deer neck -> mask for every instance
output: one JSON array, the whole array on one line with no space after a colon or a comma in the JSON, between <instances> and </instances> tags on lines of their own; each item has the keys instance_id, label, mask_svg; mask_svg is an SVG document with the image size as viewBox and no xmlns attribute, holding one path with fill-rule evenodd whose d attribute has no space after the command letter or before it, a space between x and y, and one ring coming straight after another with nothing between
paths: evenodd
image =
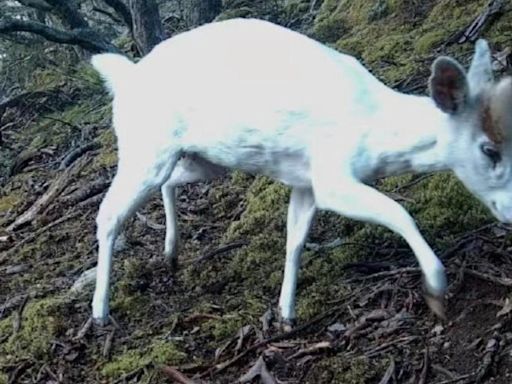
<instances>
[{"instance_id":1,"label":"deer neck","mask_svg":"<svg viewBox=\"0 0 512 384\"><path fill-rule=\"evenodd\" d=\"M437 108L432 100L428 97L399 94L394 94L392 98L386 98L386 102L375 116L376 120L364 141L364 147L367 152L367 178L372 179L412 172L420 173L444 170L449 168L448 133L449 133L448 116Z\"/></svg>"}]
</instances>

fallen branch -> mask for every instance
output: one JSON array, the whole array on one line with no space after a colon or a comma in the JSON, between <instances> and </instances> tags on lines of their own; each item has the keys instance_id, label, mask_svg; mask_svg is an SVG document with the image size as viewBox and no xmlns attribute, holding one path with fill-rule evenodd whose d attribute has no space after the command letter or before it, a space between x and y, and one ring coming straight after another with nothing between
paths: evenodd
<instances>
[{"instance_id":1,"label":"fallen branch","mask_svg":"<svg viewBox=\"0 0 512 384\"><path fill-rule=\"evenodd\" d=\"M503 13L505 2L502 0L491 0L483 11L471 22L469 26L453 35L448 41L447 44L456 43L461 44L467 42L474 42L477 40L484 28L494 21Z\"/></svg>"},{"instance_id":2,"label":"fallen branch","mask_svg":"<svg viewBox=\"0 0 512 384\"><path fill-rule=\"evenodd\" d=\"M67 215L66 215L51 223L30 234L18 243L9 249L0 256L0 265L6 260L11 257L13 253L23 246L36 238L43 233L56 226L64 222L72 219L83 214L79 211L75 211Z\"/></svg>"},{"instance_id":3,"label":"fallen branch","mask_svg":"<svg viewBox=\"0 0 512 384\"><path fill-rule=\"evenodd\" d=\"M49 206L50 203L57 198L60 193L67 187L73 177L81 171L86 164L86 160L85 158L80 161L76 162L73 166L61 173L44 194L26 211L13 222L6 230L10 233L20 226L28 223L34 220L37 215L44 209Z\"/></svg>"},{"instance_id":4,"label":"fallen branch","mask_svg":"<svg viewBox=\"0 0 512 384\"><path fill-rule=\"evenodd\" d=\"M59 166L59 170L63 170L67 168L77 159L87 152L97 148L99 147L99 143L94 141L89 143L88 143L72 150L66 155L64 157Z\"/></svg>"},{"instance_id":5,"label":"fallen branch","mask_svg":"<svg viewBox=\"0 0 512 384\"><path fill-rule=\"evenodd\" d=\"M177 370L176 368L168 366L162 366L158 369L164 374L168 377L180 384L197 384L195 381L189 378L182 373Z\"/></svg>"},{"instance_id":6,"label":"fallen branch","mask_svg":"<svg viewBox=\"0 0 512 384\"><path fill-rule=\"evenodd\" d=\"M89 198L100 194L107 189L110 184L110 181L104 180L98 180L82 187L71 193L67 195L60 197L58 200L66 204L71 205L79 203Z\"/></svg>"},{"instance_id":7,"label":"fallen branch","mask_svg":"<svg viewBox=\"0 0 512 384\"><path fill-rule=\"evenodd\" d=\"M288 360L289 360L307 355L313 354L322 351L330 349L333 347L332 343L329 341L324 341L314 344L313 346L299 350L288 358Z\"/></svg>"}]
</instances>

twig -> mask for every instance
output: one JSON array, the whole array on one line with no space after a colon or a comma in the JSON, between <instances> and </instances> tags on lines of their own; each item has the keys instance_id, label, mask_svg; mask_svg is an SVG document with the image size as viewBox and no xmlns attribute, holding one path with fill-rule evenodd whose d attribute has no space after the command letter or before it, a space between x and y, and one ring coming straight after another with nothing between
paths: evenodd
<instances>
[{"instance_id":1,"label":"twig","mask_svg":"<svg viewBox=\"0 0 512 384\"><path fill-rule=\"evenodd\" d=\"M150 228L156 230L165 230L166 228L166 226L161 224L156 223L152 221L145 216L138 212L136 212L136 215L139 220L144 224Z\"/></svg>"},{"instance_id":2,"label":"twig","mask_svg":"<svg viewBox=\"0 0 512 384\"><path fill-rule=\"evenodd\" d=\"M512 279L503 277L498 277L483 273L470 269L465 269L464 272L465 273L487 281L492 282L496 284L501 285L508 287L512 287Z\"/></svg>"},{"instance_id":3,"label":"twig","mask_svg":"<svg viewBox=\"0 0 512 384\"><path fill-rule=\"evenodd\" d=\"M94 141L89 143L88 143L72 150L66 155L65 155L60 164L58 170L63 170L70 166L74 161L85 153L99 147L99 143Z\"/></svg>"},{"instance_id":4,"label":"twig","mask_svg":"<svg viewBox=\"0 0 512 384\"><path fill-rule=\"evenodd\" d=\"M18 309L15 313L13 319L13 334L15 334L21 329L22 315L24 309L28 301L29 297L29 295L25 295L25 296Z\"/></svg>"},{"instance_id":5,"label":"twig","mask_svg":"<svg viewBox=\"0 0 512 384\"><path fill-rule=\"evenodd\" d=\"M74 340L78 340L83 338L92 326L93 322L93 321L92 317L89 317L88 319L81 328L73 339Z\"/></svg>"},{"instance_id":6,"label":"twig","mask_svg":"<svg viewBox=\"0 0 512 384\"><path fill-rule=\"evenodd\" d=\"M7 382L9 384L13 384L17 382L17 380L21 375L23 371L33 364L32 362L28 361L24 361L13 371L9 378Z\"/></svg>"},{"instance_id":7,"label":"twig","mask_svg":"<svg viewBox=\"0 0 512 384\"><path fill-rule=\"evenodd\" d=\"M56 226L64 222L79 216L82 214L80 211L76 211L64 216L45 226L36 231L31 233L26 237L18 243L11 248L6 251L3 255L0 255L0 265L6 260L11 257L12 254L20 248L31 241L36 238L43 233Z\"/></svg>"},{"instance_id":8,"label":"twig","mask_svg":"<svg viewBox=\"0 0 512 384\"><path fill-rule=\"evenodd\" d=\"M79 161L59 175L48 189L30 208L17 218L7 229L9 233L22 225L30 222L60 194L68 184L73 176L79 172L86 164L85 158Z\"/></svg>"},{"instance_id":9,"label":"twig","mask_svg":"<svg viewBox=\"0 0 512 384\"><path fill-rule=\"evenodd\" d=\"M65 125L69 126L77 130L81 130L82 129L78 126L72 123L58 118L47 116L43 116L42 118L53 121L58 122Z\"/></svg>"},{"instance_id":10,"label":"twig","mask_svg":"<svg viewBox=\"0 0 512 384\"><path fill-rule=\"evenodd\" d=\"M400 186L399 186L392 190L393 193L397 193L404 189L409 188L433 176L435 174L433 173L429 173L417 177L412 180L409 182Z\"/></svg>"},{"instance_id":11,"label":"twig","mask_svg":"<svg viewBox=\"0 0 512 384\"><path fill-rule=\"evenodd\" d=\"M379 384L388 384L395 371L395 362L393 358L394 357L391 357L391 361L389 366L386 371L383 377L380 381Z\"/></svg>"},{"instance_id":12,"label":"twig","mask_svg":"<svg viewBox=\"0 0 512 384\"><path fill-rule=\"evenodd\" d=\"M329 341L325 341L317 343L316 344L312 346L307 348L301 349L295 353L288 357L288 360L294 359L302 356L311 354L316 353L323 350L330 349L332 348L332 343Z\"/></svg>"},{"instance_id":13,"label":"twig","mask_svg":"<svg viewBox=\"0 0 512 384\"><path fill-rule=\"evenodd\" d=\"M110 354L112 348L114 335L115 333L115 328L113 328L111 332L110 331L106 337L103 350L103 357L108 358Z\"/></svg>"},{"instance_id":14,"label":"twig","mask_svg":"<svg viewBox=\"0 0 512 384\"><path fill-rule=\"evenodd\" d=\"M191 379L187 377L182 373L177 370L176 368L168 366L163 366L159 367L160 371L166 375L168 377L180 384L196 384L196 382Z\"/></svg>"},{"instance_id":15,"label":"twig","mask_svg":"<svg viewBox=\"0 0 512 384\"><path fill-rule=\"evenodd\" d=\"M428 347L425 348L423 366L422 370L418 384L426 384L427 382L427 377L429 362L429 354Z\"/></svg>"},{"instance_id":16,"label":"twig","mask_svg":"<svg viewBox=\"0 0 512 384\"><path fill-rule=\"evenodd\" d=\"M472 373L469 373L452 379L446 380L436 383L434 384L453 384L458 383L474 376L476 374Z\"/></svg>"},{"instance_id":17,"label":"twig","mask_svg":"<svg viewBox=\"0 0 512 384\"><path fill-rule=\"evenodd\" d=\"M215 256L235 249L248 245L248 241L238 241L240 242L236 242L222 246L202 256L197 258L194 262L199 263L204 261Z\"/></svg>"},{"instance_id":18,"label":"twig","mask_svg":"<svg viewBox=\"0 0 512 384\"><path fill-rule=\"evenodd\" d=\"M487 375L491 367L494 362L495 355L497 354L500 345L499 341L496 336L488 340L484 354L482 363L477 372L476 377L476 383L480 383Z\"/></svg>"},{"instance_id":19,"label":"twig","mask_svg":"<svg viewBox=\"0 0 512 384\"><path fill-rule=\"evenodd\" d=\"M389 277L405 274L411 274L420 273L421 269L417 267L402 267L404 268L394 269L396 270L386 271L380 272L365 276L358 277L354 277L348 280L347 282L357 281L364 280L372 279L376 278Z\"/></svg>"}]
</instances>

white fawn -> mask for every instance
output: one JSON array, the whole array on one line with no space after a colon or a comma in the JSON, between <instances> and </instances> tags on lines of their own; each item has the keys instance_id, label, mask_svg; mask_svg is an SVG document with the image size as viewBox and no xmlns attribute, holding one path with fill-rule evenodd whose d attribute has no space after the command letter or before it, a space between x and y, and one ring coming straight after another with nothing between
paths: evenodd
<instances>
[{"instance_id":1,"label":"white fawn","mask_svg":"<svg viewBox=\"0 0 512 384\"><path fill-rule=\"evenodd\" d=\"M468 75L458 62L448 57L439 57L433 64L429 83L430 97L407 95L394 91L379 81L354 58L331 49L303 35L265 21L236 19L206 25L163 41L137 64L118 54L100 54L93 57L92 64L105 80L113 96L113 123L118 142L118 164L117 173L101 205L97 219L99 250L96 286L92 305L93 317L98 324L107 323L109 315L109 288L114 241L122 225L155 190L161 188L166 216L165 256L175 265L177 244L175 188L183 184L212 178L229 168L270 176L292 188L287 220L286 262L279 302L280 314L285 325L295 319L295 296L301 252L316 209L329 210L353 219L380 224L401 235L411 247L422 270L431 308L440 315L447 283L443 265L419 232L414 220L402 206L368 184L377 178L401 173L452 170L468 189L485 204L501 222L512 222L512 153L509 132L512 128L512 79L506 78L494 83L489 45L483 40L478 40Z\"/></svg>"}]
</instances>

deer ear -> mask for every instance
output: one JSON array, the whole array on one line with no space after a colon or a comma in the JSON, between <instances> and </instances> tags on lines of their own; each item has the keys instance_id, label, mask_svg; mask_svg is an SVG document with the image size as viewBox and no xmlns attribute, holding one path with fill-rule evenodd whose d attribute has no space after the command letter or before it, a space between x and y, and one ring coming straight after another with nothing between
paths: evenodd
<instances>
[{"instance_id":1,"label":"deer ear","mask_svg":"<svg viewBox=\"0 0 512 384\"><path fill-rule=\"evenodd\" d=\"M465 106L468 100L469 90L465 72L461 65L456 61L448 57L440 57L434 61L432 68L432 73L429 81L429 85L431 96L438 107L443 111L450 114L455 114L461 111Z\"/></svg>"},{"instance_id":2,"label":"deer ear","mask_svg":"<svg viewBox=\"0 0 512 384\"><path fill-rule=\"evenodd\" d=\"M471 91L474 95L493 82L494 78L492 70L491 55L491 51L486 40L480 39L475 43L475 51L468 73L468 82Z\"/></svg>"}]
</instances>

